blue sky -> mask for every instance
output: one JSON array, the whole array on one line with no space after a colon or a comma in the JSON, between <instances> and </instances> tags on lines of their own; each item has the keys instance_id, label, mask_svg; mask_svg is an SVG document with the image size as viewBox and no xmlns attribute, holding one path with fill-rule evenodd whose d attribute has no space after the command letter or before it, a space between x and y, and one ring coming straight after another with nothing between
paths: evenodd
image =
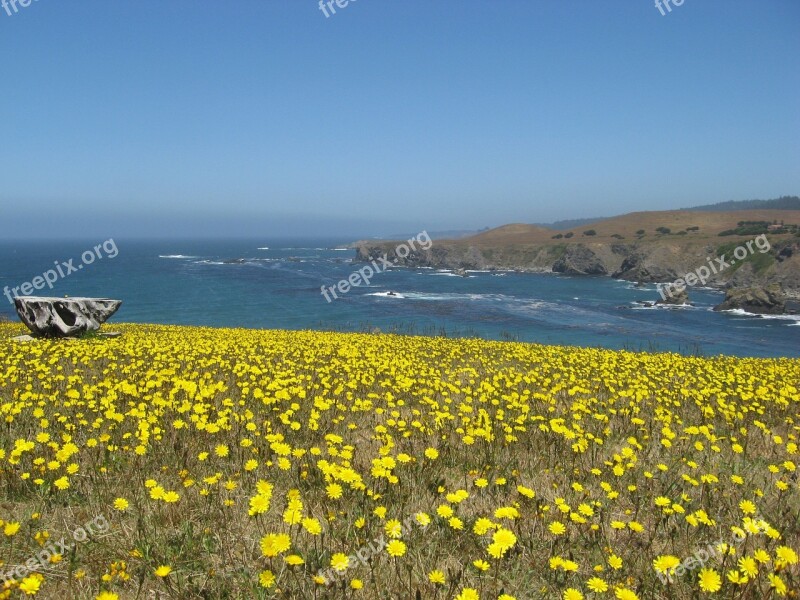
<instances>
[{"instance_id":1,"label":"blue sky","mask_svg":"<svg viewBox=\"0 0 800 600\"><path fill-rule=\"evenodd\" d=\"M37 0L12 16L0 11L0 237L355 235L489 226L682 207L732 199L766 198L800 193L800 3L795 0L687 0L663 17L650 0L356 0L327 19L314 0L200 0L74 1Z\"/></svg>"}]
</instances>

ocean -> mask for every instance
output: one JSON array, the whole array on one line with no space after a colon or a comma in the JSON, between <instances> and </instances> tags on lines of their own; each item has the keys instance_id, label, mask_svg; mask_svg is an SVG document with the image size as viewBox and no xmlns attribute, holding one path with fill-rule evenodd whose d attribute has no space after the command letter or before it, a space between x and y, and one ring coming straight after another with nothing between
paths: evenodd
<instances>
[{"instance_id":1,"label":"ocean","mask_svg":"<svg viewBox=\"0 0 800 600\"><path fill-rule=\"evenodd\" d=\"M578 277L508 272L469 272L469 277L432 269L390 269L375 275L369 285L356 286L329 303L321 292L321 286L333 286L363 266L351 263L356 251L343 248L344 240L133 241L120 239L102 246L104 240L57 242L0 242L0 288L20 286L49 270L60 273L52 288L35 291L35 295L112 297L124 301L121 308L104 329L113 330L113 322L149 323L250 328L390 332L423 335L440 335L648 351L673 351L685 354L800 358L800 317L760 317L740 312L716 313L710 309L724 297L719 291L691 289L692 308L646 308L635 303L659 298L654 284L638 288L633 283L600 277ZM13 307L6 297L0 298L0 314L16 320Z\"/></svg>"}]
</instances>

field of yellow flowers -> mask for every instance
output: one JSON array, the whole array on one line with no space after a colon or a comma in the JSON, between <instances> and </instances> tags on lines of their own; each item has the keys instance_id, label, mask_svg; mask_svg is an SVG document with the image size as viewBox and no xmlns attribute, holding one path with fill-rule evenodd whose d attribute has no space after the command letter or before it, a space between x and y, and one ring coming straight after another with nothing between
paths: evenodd
<instances>
[{"instance_id":1,"label":"field of yellow flowers","mask_svg":"<svg viewBox=\"0 0 800 600\"><path fill-rule=\"evenodd\" d=\"M613 599L766 598L799 597L800 491L796 466L800 428L800 361L693 357L467 340L362 334L235 330L135 325L118 326L123 337L23 343L9 341L19 325L0 325L0 598L248 598Z\"/></svg>"}]
</instances>

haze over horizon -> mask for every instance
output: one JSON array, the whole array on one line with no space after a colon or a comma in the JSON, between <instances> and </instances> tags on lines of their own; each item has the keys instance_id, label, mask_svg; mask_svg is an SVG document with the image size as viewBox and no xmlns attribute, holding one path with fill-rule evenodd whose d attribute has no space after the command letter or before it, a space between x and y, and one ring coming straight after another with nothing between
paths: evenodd
<instances>
[{"instance_id":1,"label":"haze over horizon","mask_svg":"<svg viewBox=\"0 0 800 600\"><path fill-rule=\"evenodd\" d=\"M11 15L0 9L3 93L0 97L0 239L75 237L361 237L423 230L479 229L514 222L546 222L795 194L800 193L800 74L794 57L800 56L800 4L793 0L769 2L689 0L662 17L651 0L630 3L588 2L357 0L326 19L315 0L241 0L226 5L146 0L133 4L38 2Z\"/></svg>"}]
</instances>

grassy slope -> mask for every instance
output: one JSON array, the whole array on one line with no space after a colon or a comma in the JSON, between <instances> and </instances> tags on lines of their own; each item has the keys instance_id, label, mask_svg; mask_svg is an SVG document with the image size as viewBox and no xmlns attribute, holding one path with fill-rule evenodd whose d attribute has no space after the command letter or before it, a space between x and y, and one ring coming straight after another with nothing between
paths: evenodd
<instances>
[{"instance_id":1,"label":"grassy slope","mask_svg":"<svg viewBox=\"0 0 800 600\"><path fill-rule=\"evenodd\" d=\"M503 592L520 599L554 599L572 587L591 597L700 598L697 567L664 588L653 571L653 559L664 554L686 559L713 541L733 541L737 526L749 527L735 557L711 559L704 565L724 578L720 598L767 599L776 559L800 548L800 497L794 465L800 421L800 361L686 357L508 343L395 336L116 325L123 338L19 344L6 339L21 327L0 324L0 457L2 497L0 520L21 525L15 536L0 535L1 571L41 551L35 537L46 530L54 540L100 514L112 526L44 570L39 598L93 598L102 588L123 598L261 598L321 598L452 598L468 587L493 600ZM402 557L373 549L393 524L422 513L431 517L429 526L413 525L402 535ZM760 548L771 558L746 584L734 585L723 574ZM312 578L338 554L354 558L338 582L326 587ZM494 530L512 531L516 540L500 559L491 555ZM781 585L800 586L797 563L778 568ZM269 535L286 535L292 547L273 556ZM286 511L293 497L298 516L322 527L317 536ZM601 578L609 592L590 596L587 581ZM247 511L268 498L268 511L250 516ZM428 573L442 570L445 584L430 583ZM306 562L292 568L284 560L291 552ZM174 569L165 579L153 574L160 564ZM129 501L125 511L113 508L117 497ZM751 501L757 522L746 525L750 506ZM486 560L486 572L472 563ZM354 557L362 549L365 565Z\"/></svg>"},{"instance_id":2,"label":"grassy slope","mask_svg":"<svg viewBox=\"0 0 800 600\"><path fill-rule=\"evenodd\" d=\"M558 231L533 225L518 224L506 225L457 242L481 246L501 246L513 244L549 244L583 242L604 242L613 243L621 241L611 237L615 234L622 235L627 243L637 241L637 231L643 229L647 232L641 242L670 240L680 243L691 240L713 241L718 242L723 239L718 237L719 232L734 228L739 221L764 221L783 220L787 223L800 224L800 211L761 210L726 212L682 211L660 211L632 213L604 220L585 227L574 229L574 237L569 240L555 240L551 237L567 231ZM655 232L658 227L669 227L673 234L694 226L701 228L696 232L689 232L684 240L674 235L662 235ZM594 229L598 235L590 237L584 236L583 231Z\"/></svg>"}]
</instances>

